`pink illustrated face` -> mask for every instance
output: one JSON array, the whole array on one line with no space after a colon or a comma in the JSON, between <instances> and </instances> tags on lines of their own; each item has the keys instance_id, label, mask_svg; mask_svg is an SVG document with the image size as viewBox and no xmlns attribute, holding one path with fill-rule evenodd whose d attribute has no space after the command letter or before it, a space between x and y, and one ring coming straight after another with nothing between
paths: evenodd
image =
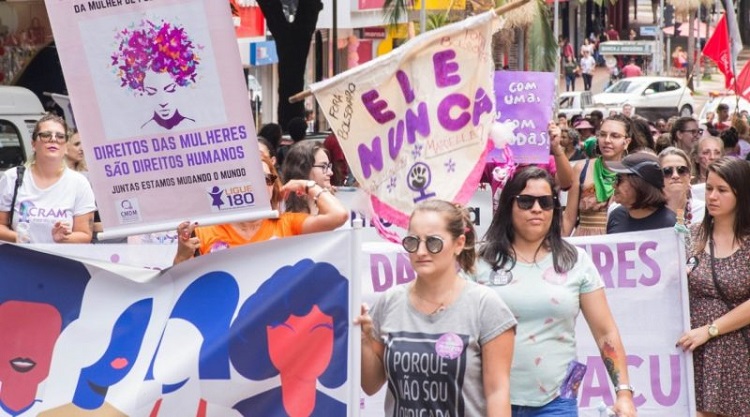
<instances>
[{"instance_id":1,"label":"pink illustrated face","mask_svg":"<svg viewBox=\"0 0 750 417\"><path fill-rule=\"evenodd\" d=\"M286 378L293 378L305 381L314 381L327 369L332 355L334 335L332 317L323 313L316 304L307 315L301 317L292 315L284 323L274 327L268 326L267 331L270 359L275 368Z\"/></svg>"},{"instance_id":2,"label":"pink illustrated face","mask_svg":"<svg viewBox=\"0 0 750 417\"><path fill-rule=\"evenodd\" d=\"M12 385L17 388L12 392L22 392L31 393L32 398L36 393L38 384L47 378L49 372L53 350L62 328L62 319L58 310L48 304L22 301L8 301L0 305L0 332L3 336L4 343L0 343L0 381L4 385ZM4 398L4 403L10 407L13 402L14 398Z\"/></svg>"}]
</instances>

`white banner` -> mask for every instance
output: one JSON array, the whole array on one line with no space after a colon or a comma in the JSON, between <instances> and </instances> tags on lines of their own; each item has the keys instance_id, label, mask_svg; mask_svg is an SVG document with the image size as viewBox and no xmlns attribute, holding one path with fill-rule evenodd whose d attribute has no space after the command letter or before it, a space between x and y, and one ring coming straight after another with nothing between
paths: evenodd
<instances>
[{"instance_id":1,"label":"white banner","mask_svg":"<svg viewBox=\"0 0 750 417\"><path fill-rule=\"evenodd\" d=\"M492 32L502 21L492 11L419 35L389 54L310 86L349 161L352 172L364 190L372 196L372 203L377 215L404 228L415 203L434 197L462 203L469 201L480 179L487 150L489 128L496 116L493 89Z\"/></svg>"},{"instance_id":2,"label":"white banner","mask_svg":"<svg viewBox=\"0 0 750 417\"><path fill-rule=\"evenodd\" d=\"M689 326L689 315L684 250L680 237L671 228L647 233L621 234L570 239L571 242L585 249L591 256L605 283L608 300L621 334L627 353L631 383L636 389L635 403L640 417L695 416L693 387L692 358L675 347L676 340ZM379 294L394 286L410 282L415 276L407 255L399 245L377 241L377 234L370 228L365 228L359 268L363 301L372 304ZM579 391L579 403L582 417L598 417L600 404L613 405L614 394L610 380L585 322L580 319L577 331L579 360L589 366ZM93 245L87 252L90 256L109 261L137 264L153 268L167 267L176 251L174 245ZM481 228L486 228L492 218L488 191L477 194L475 210ZM383 392L373 397L362 396L363 416L383 416ZM48 245L45 247L70 253L81 251L69 245Z\"/></svg>"},{"instance_id":3,"label":"white banner","mask_svg":"<svg viewBox=\"0 0 750 417\"><path fill-rule=\"evenodd\" d=\"M354 416L359 399L359 331L351 322L359 312L359 281L355 279L358 241L350 230L263 242L205 256L164 271L122 266L103 261L84 262L36 251L27 246L0 245L0 330L5 341L0 346L0 359L5 370L0 374L0 416L71 416L92 415L141 417L164 416L271 416L304 415L324 417ZM99 256L107 245L92 246L91 256ZM167 246L141 245L148 249L174 249ZM288 383L300 380L314 381L304 386Z\"/></svg>"},{"instance_id":4,"label":"white banner","mask_svg":"<svg viewBox=\"0 0 750 417\"><path fill-rule=\"evenodd\" d=\"M182 221L191 220L205 225L273 216L260 162L259 151L228 2L212 0L45 0L66 81L81 137L104 229L103 238L174 229Z\"/></svg>"}]
</instances>

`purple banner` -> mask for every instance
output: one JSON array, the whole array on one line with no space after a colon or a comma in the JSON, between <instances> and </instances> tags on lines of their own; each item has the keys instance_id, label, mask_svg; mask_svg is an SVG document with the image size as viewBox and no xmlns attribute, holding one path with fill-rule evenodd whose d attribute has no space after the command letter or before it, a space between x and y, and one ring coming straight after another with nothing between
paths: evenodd
<instances>
[{"instance_id":1,"label":"purple banner","mask_svg":"<svg viewBox=\"0 0 750 417\"><path fill-rule=\"evenodd\" d=\"M552 118L555 96L554 77L553 73L543 72L496 71L494 81L497 114L495 119L499 122L513 121L516 126L515 133L515 140L509 142L516 163L531 164L548 163L549 157L549 140L547 132L547 125Z\"/></svg>"}]
</instances>

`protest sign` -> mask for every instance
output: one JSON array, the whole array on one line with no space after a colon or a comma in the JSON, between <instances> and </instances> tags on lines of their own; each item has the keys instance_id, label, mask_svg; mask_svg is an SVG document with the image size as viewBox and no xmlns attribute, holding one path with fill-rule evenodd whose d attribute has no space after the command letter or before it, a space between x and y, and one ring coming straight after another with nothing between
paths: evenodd
<instances>
[{"instance_id":1,"label":"protest sign","mask_svg":"<svg viewBox=\"0 0 750 417\"><path fill-rule=\"evenodd\" d=\"M667 415L694 416L695 410L691 356L675 347L676 340L690 327L684 249L680 235L669 229L650 233L634 233L572 238L568 240L587 251L592 258L605 284L608 301L626 349L630 382L636 389L634 400L640 417L662 417ZM407 283L416 278L406 253L397 244L368 242L363 245L362 281L363 301L372 302L383 292L394 286ZM600 417L599 405L613 406L615 396L609 376L585 320L579 315L576 331L578 359L588 367L578 392L580 417ZM364 396L363 417L382 417L385 392L370 397Z\"/></svg>"},{"instance_id":2,"label":"protest sign","mask_svg":"<svg viewBox=\"0 0 750 417\"><path fill-rule=\"evenodd\" d=\"M73 0L46 0L47 6L62 66L81 135L106 237L173 229L179 222L188 219L208 224L273 217L259 159L259 152L228 3L205 0L123 0L80 2Z\"/></svg>"},{"instance_id":3,"label":"protest sign","mask_svg":"<svg viewBox=\"0 0 750 417\"><path fill-rule=\"evenodd\" d=\"M497 113L496 120L503 123L511 122L516 126L514 139L509 144L515 163L528 164L548 164L550 144L547 130L548 124L552 119L552 114L556 98L554 74L546 72L498 71L494 75L494 85Z\"/></svg>"},{"instance_id":4,"label":"protest sign","mask_svg":"<svg viewBox=\"0 0 750 417\"><path fill-rule=\"evenodd\" d=\"M359 283L354 279L357 240L351 230L253 244L205 256L163 271L120 266L100 261L82 261L39 252L27 246L0 245L0 259L4 272L0 278L0 330L14 344L5 343L0 355L11 366L3 373L0 387L2 414L37 416L105 415L114 416L202 416L299 415L342 417L354 415L359 402L359 366L359 335L350 322L359 311ZM315 380L312 385L289 387L288 380Z\"/></svg>"},{"instance_id":5,"label":"protest sign","mask_svg":"<svg viewBox=\"0 0 750 417\"><path fill-rule=\"evenodd\" d=\"M492 80L491 37L494 25L501 23L492 11L420 35L388 54L332 78L312 85L311 89L323 111L351 165L352 172L364 190L371 195L371 201L376 215L404 228L415 204L428 198L438 198L461 203L467 202L475 190L480 179L487 150L489 128L494 118L495 110Z\"/></svg>"}]
</instances>

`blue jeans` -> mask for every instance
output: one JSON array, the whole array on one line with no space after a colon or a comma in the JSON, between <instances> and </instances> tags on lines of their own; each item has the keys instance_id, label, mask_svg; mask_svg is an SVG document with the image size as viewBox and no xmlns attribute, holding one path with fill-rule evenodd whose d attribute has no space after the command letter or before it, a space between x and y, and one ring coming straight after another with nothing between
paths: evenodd
<instances>
[{"instance_id":1,"label":"blue jeans","mask_svg":"<svg viewBox=\"0 0 750 417\"><path fill-rule=\"evenodd\" d=\"M512 417L577 417L578 415L577 401L575 398L571 399L563 399L558 397L549 403L540 407L533 407L512 405Z\"/></svg>"}]
</instances>

